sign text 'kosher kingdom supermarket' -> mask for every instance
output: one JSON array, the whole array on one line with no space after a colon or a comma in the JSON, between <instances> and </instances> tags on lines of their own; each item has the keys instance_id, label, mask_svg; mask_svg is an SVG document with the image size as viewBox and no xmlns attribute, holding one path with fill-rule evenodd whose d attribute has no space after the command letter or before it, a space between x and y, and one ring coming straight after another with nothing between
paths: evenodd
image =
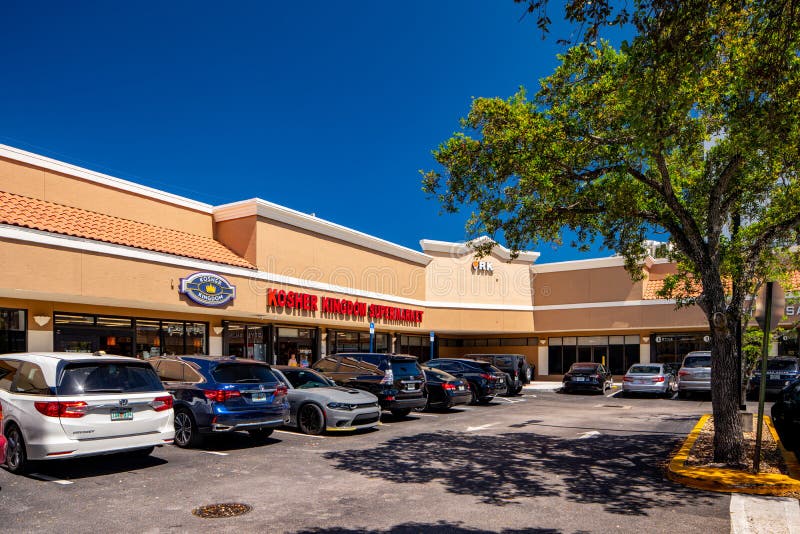
<instances>
[{"instance_id":1,"label":"sign text 'kosher kingdom supermarket'","mask_svg":"<svg viewBox=\"0 0 800 534\"><path fill-rule=\"evenodd\" d=\"M342 315L348 317L362 317L372 319L381 319L392 321L418 323L422 321L423 311L375 304L330 297L322 297L312 294L273 289L268 289L267 298L267 308L280 308L292 310L302 310L314 312L319 311L324 314Z\"/></svg>"}]
</instances>

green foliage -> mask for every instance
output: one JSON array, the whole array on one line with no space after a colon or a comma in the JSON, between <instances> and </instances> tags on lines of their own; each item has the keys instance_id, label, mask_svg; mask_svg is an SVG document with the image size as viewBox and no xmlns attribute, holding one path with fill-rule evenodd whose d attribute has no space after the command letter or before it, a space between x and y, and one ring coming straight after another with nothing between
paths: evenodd
<instances>
[{"instance_id":1,"label":"green foliage","mask_svg":"<svg viewBox=\"0 0 800 534\"><path fill-rule=\"evenodd\" d=\"M635 279L642 275L638 265L647 253L641 243L647 234L662 233L674 246L672 255L682 271L666 288L703 288L702 298L684 294L685 301L719 311L726 281L735 285L733 305L737 314L754 282L797 262L789 247L798 241L800 182L796 179L800 157L800 19L792 2L690 1L684 2L645 2L627 18L636 21L637 35L617 49L605 42L579 44L565 51L555 72L544 80L531 100L524 88L508 99L476 98L459 131L433 153L444 170L424 172L424 190L437 195L445 210L474 207L468 228L471 233L503 237L510 248L517 250L546 241L560 242L564 227L575 231L582 246L597 240L625 257L628 270ZM679 290L668 296L682 298Z\"/></svg>"}]
</instances>

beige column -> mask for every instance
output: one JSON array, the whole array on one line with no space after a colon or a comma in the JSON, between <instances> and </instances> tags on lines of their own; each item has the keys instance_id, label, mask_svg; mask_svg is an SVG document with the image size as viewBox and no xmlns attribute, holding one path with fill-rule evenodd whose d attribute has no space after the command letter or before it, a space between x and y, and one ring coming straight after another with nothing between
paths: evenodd
<instances>
[{"instance_id":1,"label":"beige column","mask_svg":"<svg viewBox=\"0 0 800 534\"><path fill-rule=\"evenodd\" d=\"M650 356L651 354L650 343L644 343L644 340L650 340L646 337L642 337L640 345L640 363L650 363Z\"/></svg>"},{"instance_id":2,"label":"beige column","mask_svg":"<svg viewBox=\"0 0 800 534\"><path fill-rule=\"evenodd\" d=\"M541 343L538 347L538 353L537 357L538 361L536 371L538 375L549 375L549 366L548 355L549 351L547 345L541 345Z\"/></svg>"}]
</instances>

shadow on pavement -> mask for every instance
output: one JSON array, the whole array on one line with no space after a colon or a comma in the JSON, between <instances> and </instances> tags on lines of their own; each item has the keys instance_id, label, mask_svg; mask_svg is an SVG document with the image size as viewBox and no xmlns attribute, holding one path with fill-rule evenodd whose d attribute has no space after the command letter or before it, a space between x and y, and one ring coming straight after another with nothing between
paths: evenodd
<instances>
[{"instance_id":1,"label":"shadow on pavement","mask_svg":"<svg viewBox=\"0 0 800 534\"><path fill-rule=\"evenodd\" d=\"M116 454L50 461L31 462L28 471L28 478L35 478L30 474L40 474L64 480L74 480L151 468L168 463L167 461L156 456L141 457L127 453Z\"/></svg>"},{"instance_id":2,"label":"shadow on pavement","mask_svg":"<svg viewBox=\"0 0 800 534\"><path fill-rule=\"evenodd\" d=\"M366 534L370 533L383 534L417 534L421 532L434 532L446 534L561 534L559 530L530 528L522 529L507 529L499 531L492 531L467 527L459 523L452 523L444 521L433 523L418 523L414 522L396 525L386 530L365 529L329 528L319 528L299 531L295 534Z\"/></svg>"},{"instance_id":3,"label":"shadow on pavement","mask_svg":"<svg viewBox=\"0 0 800 534\"><path fill-rule=\"evenodd\" d=\"M439 432L394 438L375 448L329 452L324 455L338 469L392 482L424 484L433 481L441 483L448 492L459 495L474 496L482 502L500 506L518 504L517 498L562 496L574 502L598 504L611 513L643 516L657 508L682 506L689 499L694 506L723 497L687 488L666 480L662 474L668 453L680 442L680 437L661 434L642 434L631 436L604 435L593 439L566 440L533 433L510 433L498 435L452 432Z\"/></svg>"},{"instance_id":4,"label":"shadow on pavement","mask_svg":"<svg viewBox=\"0 0 800 534\"><path fill-rule=\"evenodd\" d=\"M229 433L204 435L200 444L197 448L198 450L224 452L245 449L250 449L272 445L281 443L280 438L274 434L270 437L262 439L253 438L247 432L233 432Z\"/></svg>"}]
</instances>

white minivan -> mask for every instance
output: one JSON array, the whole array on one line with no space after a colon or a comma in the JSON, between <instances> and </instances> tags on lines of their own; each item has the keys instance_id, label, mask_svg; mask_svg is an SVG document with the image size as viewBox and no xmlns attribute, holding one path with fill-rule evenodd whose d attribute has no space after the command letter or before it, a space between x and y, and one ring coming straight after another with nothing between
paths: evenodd
<instances>
[{"instance_id":1,"label":"white minivan","mask_svg":"<svg viewBox=\"0 0 800 534\"><path fill-rule=\"evenodd\" d=\"M165 391L157 375L149 363L129 357L68 353L21 353L0 355L0 405L3 415L3 433L7 440L6 466L13 473L25 472L27 461L57 459L128 451L136 454L149 455L156 446L172 443L174 436L172 396Z\"/></svg>"}]
</instances>

